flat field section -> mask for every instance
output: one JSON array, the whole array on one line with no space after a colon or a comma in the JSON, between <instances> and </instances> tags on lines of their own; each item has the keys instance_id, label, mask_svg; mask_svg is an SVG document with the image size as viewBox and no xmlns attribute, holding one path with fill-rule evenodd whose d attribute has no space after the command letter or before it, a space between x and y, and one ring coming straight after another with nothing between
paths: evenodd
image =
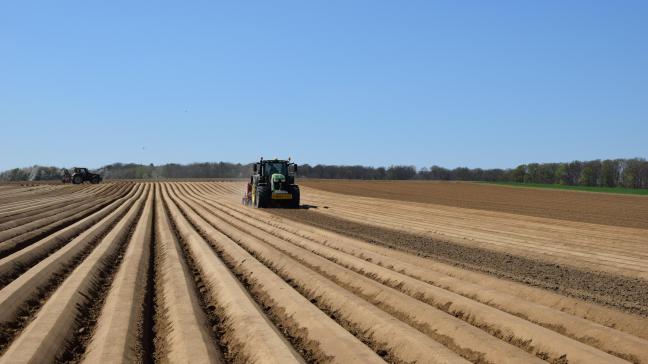
<instances>
[{"instance_id":1,"label":"flat field section","mask_svg":"<svg viewBox=\"0 0 648 364\"><path fill-rule=\"evenodd\" d=\"M500 212L599 224L648 229L648 196L627 195L574 191L529 188L465 182L409 181L365 181L343 180L308 180L301 183L306 186L336 193L401 201L418 202L465 208Z\"/></svg>"},{"instance_id":2,"label":"flat field section","mask_svg":"<svg viewBox=\"0 0 648 364\"><path fill-rule=\"evenodd\" d=\"M645 231L642 227L601 224L487 209L352 193L331 193L307 183L302 190L304 208L292 211L256 209L241 205L243 182L196 181L188 182L124 182L93 185L0 185L0 363L142 362L183 363L605 363L648 363L648 320L639 297L627 296L621 301L590 300L459 264L450 257L421 256L436 244L468 256L471 248L488 252L506 251L512 257L558 259L552 264L625 278L624 284L642 284L645 271ZM409 240L408 246L384 246L399 239Z\"/></svg>"},{"instance_id":3,"label":"flat field section","mask_svg":"<svg viewBox=\"0 0 648 364\"><path fill-rule=\"evenodd\" d=\"M620 226L624 222L638 220L632 225L641 225L638 217L628 215L623 219L614 219L614 214L601 207L604 203L612 211L634 210L639 217L647 207L648 199L642 196L602 195L592 193L530 190L477 184L451 183L431 183L391 182L342 182L349 193L356 183L360 192L356 194L343 194L321 190L323 182L319 182L316 188L304 187L304 203L316 206L318 213L362 224L410 233L463 246L507 253L541 260L556 264L611 273L632 278L648 279L648 230L644 228ZM588 211L587 203L591 198L599 223L578 221L578 211ZM434 196L426 196L428 191L453 191L440 203L432 203ZM474 208L484 201L501 200L501 205L508 208ZM403 192L405 201L399 200L389 191L404 191L412 186L419 186L418 192ZM551 195L546 198L562 206L553 208L537 198L536 193ZM390 194L391 198L366 197L370 195ZM570 219L557 218L562 214L570 214ZM427 202L409 202L415 198L415 193L419 196L418 200ZM510 192L515 202L506 202ZM531 209L535 211L533 216L529 213Z\"/></svg>"}]
</instances>

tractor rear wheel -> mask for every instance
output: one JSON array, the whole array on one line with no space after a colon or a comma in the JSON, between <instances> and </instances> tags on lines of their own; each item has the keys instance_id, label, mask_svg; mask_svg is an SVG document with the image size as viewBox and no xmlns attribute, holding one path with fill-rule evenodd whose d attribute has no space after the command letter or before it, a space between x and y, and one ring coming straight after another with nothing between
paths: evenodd
<instances>
[{"instance_id":1,"label":"tractor rear wheel","mask_svg":"<svg viewBox=\"0 0 648 364\"><path fill-rule=\"evenodd\" d=\"M72 180L73 184L82 184L83 182L83 177L79 175L75 175Z\"/></svg>"},{"instance_id":2,"label":"tractor rear wheel","mask_svg":"<svg viewBox=\"0 0 648 364\"><path fill-rule=\"evenodd\" d=\"M268 207L269 203L269 190L267 186L257 186L256 191L257 194L255 199L255 203L257 208L264 208Z\"/></svg>"},{"instance_id":3,"label":"tractor rear wheel","mask_svg":"<svg viewBox=\"0 0 648 364\"><path fill-rule=\"evenodd\" d=\"M295 188L292 192L292 199L289 206L291 208L299 209L300 207L300 190L297 188Z\"/></svg>"}]
</instances>

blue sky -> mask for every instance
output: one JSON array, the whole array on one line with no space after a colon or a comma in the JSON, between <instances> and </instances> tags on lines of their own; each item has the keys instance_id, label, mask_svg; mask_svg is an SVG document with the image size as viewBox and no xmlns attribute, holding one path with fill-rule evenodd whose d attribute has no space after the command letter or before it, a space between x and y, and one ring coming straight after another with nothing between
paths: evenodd
<instances>
[{"instance_id":1,"label":"blue sky","mask_svg":"<svg viewBox=\"0 0 648 364\"><path fill-rule=\"evenodd\" d=\"M7 1L0 4L0 169L37 164L96 167L116 161L150 163L209 161L251 161L261 156L292 156L300 163L387 165L398 164L486 167L506 167L528 162L648 156L648 1L366 1L174 1Z\"/></svg>"}]
</instances>

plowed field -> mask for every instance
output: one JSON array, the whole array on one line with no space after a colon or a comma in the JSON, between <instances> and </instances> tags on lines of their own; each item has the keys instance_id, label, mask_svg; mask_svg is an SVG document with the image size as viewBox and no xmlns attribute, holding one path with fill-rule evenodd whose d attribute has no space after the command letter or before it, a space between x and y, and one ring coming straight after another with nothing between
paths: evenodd
<instances>
[{"instance_id":1,"label":"plowed field","mask_svg":"<svg viewBox=\"0 0 648 364\"><path fill-rule=\"evenodd\" d=\"M347 228L317 225L314 220L346 222L433 239L443 238L446 243L506 252L525 258L557 259L556 264L638 280L646 278L646 230L509 213L332 193L307 187L302 190L303 203L317 208L286 212L254 209L240 205L242 182L189 182L121 183L82 186L42 185L34 186L0 185L0 363L125 362L204 363L378 362L457 363L599 363L648 362L648 319L639 311L612 308L454 264L367 242L367 234L350 234ZM415 243L408 250L422 250Z\"/></svg>"},{"instance_id":2,"label":"plowed field","mask_svg":"<svg viewBox=\"0 0 648 364\"><path fill-rule=\"evenodd\" d=\"M326 191L351 195L404 201L428 203L440 205L531 216L617 226L648 229L648 198L641 196L531 188L525 188L465 182L415 181L390 181L320 180L309 180L300 182L304 185Z\"/></svg>"}]
</instances>

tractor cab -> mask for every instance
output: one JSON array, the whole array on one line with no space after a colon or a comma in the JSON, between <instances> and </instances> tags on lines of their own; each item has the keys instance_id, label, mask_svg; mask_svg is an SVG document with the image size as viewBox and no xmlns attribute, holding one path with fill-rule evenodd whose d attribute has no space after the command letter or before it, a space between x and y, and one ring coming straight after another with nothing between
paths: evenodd
<instances>
[{"instance_id":1,"label":"tractor cab","mask_svg":"<svg viewBox=\"0 0 648 364\"><path fill-rule=\"evenodd\" d=\"M269 184L272 191L285 191L289 188L287 186L294 183L294 175L296 172L297 168L296 164L290 162L285 160L278 160L263 160L255 165L254 172L258 175L260 180Z\"/></svg>"}]
</instances>

